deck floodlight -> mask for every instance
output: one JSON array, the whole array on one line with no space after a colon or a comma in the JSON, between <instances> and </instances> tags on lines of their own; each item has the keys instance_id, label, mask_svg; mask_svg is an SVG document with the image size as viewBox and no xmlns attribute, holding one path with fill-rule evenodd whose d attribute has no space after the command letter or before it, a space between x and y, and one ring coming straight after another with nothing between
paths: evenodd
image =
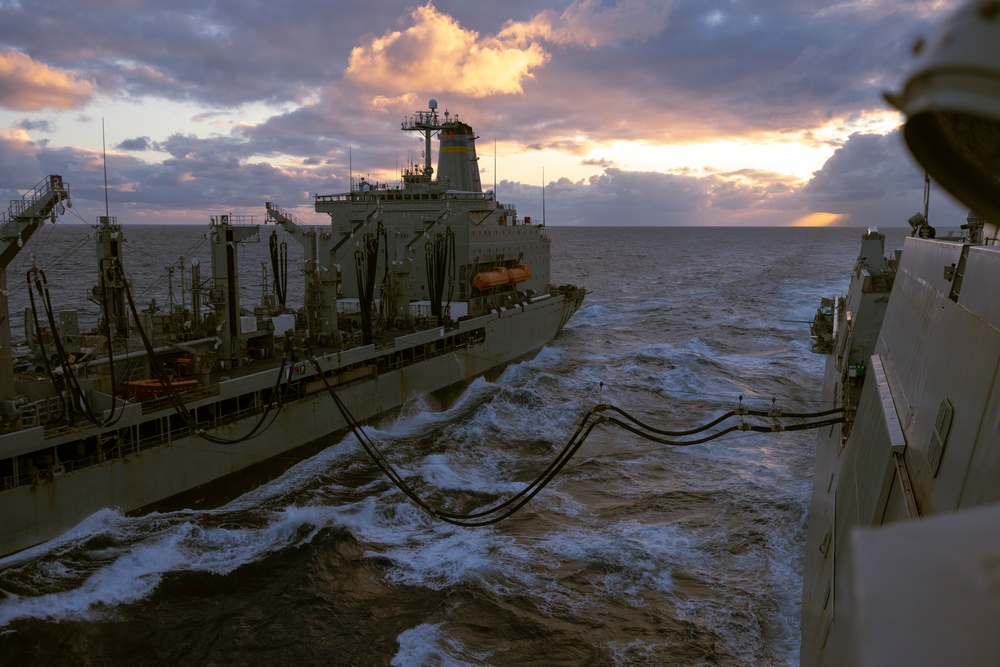
<instances>
[{"instance_id":1,"label":"deck floodlight","mask_svg":"<svg viewBox=\"0 0 1000 667\"><path fill-rule=\"evenodd\" d=\"M965 4L941 27L936 35L925 43L920 41L914 49L921 60L900 94L887 94L886 98L907 115L904 137L912 154L939 184L965 204L992 222L1000 222L1000 47L1000 0L974 0Z\"/></svg>"}]
</instances>

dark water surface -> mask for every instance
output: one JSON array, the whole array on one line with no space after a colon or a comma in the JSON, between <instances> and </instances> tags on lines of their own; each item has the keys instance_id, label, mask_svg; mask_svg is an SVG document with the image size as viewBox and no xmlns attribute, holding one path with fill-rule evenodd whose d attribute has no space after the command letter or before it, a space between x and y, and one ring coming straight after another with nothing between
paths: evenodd
<instances>
[{"instance_id":1,"label":"dark water surface","mask_svg":"<svg viewBox=\"0 0 1000 667\"><path fill-rule=\"evenodd\" d=\"M815 436L812 432L732 435L684 449L657 445L609 425L599 426L560 476L520 512L501 524L479 528L452 527L423 514L377 472L353 437L341 439L276 480L216 509L126 517L111 509L99 512L61 539L0 561L0 664L593 665L797 665L802 564ZM509 367L495 379L477 379L449 401L418 395L399 414L368 429L386 455L420 491L438 503L471 502L485 505L519 490L556 456L587 409L599 402L616 404L650 424L669 429L691 428L735 408L741 395L749 407L818 411L823 358L809 352L808 324L821 297L844 293L863 231L855 229L551 228L554 281L588 287L587 301L560 336L533 359ZM87 228L45 228L42 244L31 245L50 279L55 306L78 306L93 280L93 251ZM139 294L176 255L205 256L204 227L152 227L129 230L127 261ZM265 237L241 268L247 302L258 297ZM23 265L7 274L13 300L24 299ZM162 280L144 296L166 303L168 286ZM900 246L904 230L889 230L888 248ZM54 248L62 260L41 259Z\"/></svg>"}]
</instances>

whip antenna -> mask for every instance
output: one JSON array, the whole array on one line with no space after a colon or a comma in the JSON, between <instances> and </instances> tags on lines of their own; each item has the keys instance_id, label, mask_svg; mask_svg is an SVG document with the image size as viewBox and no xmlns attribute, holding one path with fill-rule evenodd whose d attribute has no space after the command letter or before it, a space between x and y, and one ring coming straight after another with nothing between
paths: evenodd
<instances>
[{"instance_id":1,"label":"whip antenna","mask_svg":"<svg viewBox=\"0 0 1000 667\"><path fill-rule=\"evenodd\" d=\"M104 119L102 116L102 143L103 159L104 181L106 212L106 217L110 218L109 208L108 193L107 161L106 156L106 143Z\"/></svg>"}]
</instances>

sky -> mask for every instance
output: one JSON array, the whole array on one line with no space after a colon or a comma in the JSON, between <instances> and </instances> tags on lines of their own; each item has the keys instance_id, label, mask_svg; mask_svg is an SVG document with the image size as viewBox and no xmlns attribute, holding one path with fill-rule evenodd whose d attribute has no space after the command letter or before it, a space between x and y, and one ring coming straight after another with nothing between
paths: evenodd
<instances>
[{"instance_id":1,"label":"sky","mask_svg":"<svg viewBox=\"0 0 1000 667\"><path fill-rule=\"evenodd\" d=\"M509 0L501 2L374 0L355 2L301 0L0 0L0 196L12 200L51 173L61 174L72 190L74 215L92 224L106 209L122 223L204 223L221 212L263 217L265 201L273 201L311 225L329 221L313 209L313 195L347 192L351 175L396 184L406 165L423 162L422 143L399 124L433 100L476 130L482 182L521 214L541 218L551 225L791 225L906 226L906 219L923 208L923 173L906 151L899 129L904 118L884 102L884 91L898 91L915 64L912 46L958 6L958 0ZM958 227L968 211L934 187L931 195L930 221L940 227Z\"/></svg>"}]
</instances>

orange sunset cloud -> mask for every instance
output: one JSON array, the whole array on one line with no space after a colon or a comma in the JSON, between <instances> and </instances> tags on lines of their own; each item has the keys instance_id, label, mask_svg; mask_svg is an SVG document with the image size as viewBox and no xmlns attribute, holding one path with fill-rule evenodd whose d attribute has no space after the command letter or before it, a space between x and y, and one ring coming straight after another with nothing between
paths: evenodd
<instances>
[{"instance_id":1,"label":"orange sunset cloud","mask_svg":"<svg viewBox=\"0 0 1000 667\"><path fill-rule=\"evenodd\" d=\"M539 44L532 44L521 48L509 42L491 37L481 37L477 31L463 29L456 20L428 4L412 10L413 25L405 30L388 32L372 41L370 45L353 48L344 77L359 85L367 85L381 90L406 91L416 88L427 88L479 97L495 94L517 94L522 92L522 80L532 77L531 71L545 63L548 55Z\"/></svg>"},{"instance_id":2,"label":"orange sunset cloud","mask_svg":"<svg viewBox=\"0 0 1000 667\"><path fill-rule=\"evenodd\" d=\"M54 68L34 60L28 55L18 51L0 50L0 106L19 111L36 111L47 108L62 110L75 108L88 102L92 97L94 86L92 81L78 78L71 73Z\"/></svg>"}]
</instances>

